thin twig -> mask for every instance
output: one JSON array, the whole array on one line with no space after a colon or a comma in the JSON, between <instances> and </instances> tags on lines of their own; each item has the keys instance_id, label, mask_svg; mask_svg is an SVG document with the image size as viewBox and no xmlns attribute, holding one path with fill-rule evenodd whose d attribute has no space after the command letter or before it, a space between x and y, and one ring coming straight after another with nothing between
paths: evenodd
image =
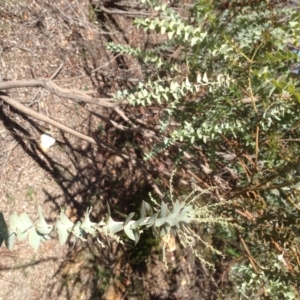
<instances>
[{"instance_id":1,"label":"thin twig","mask_svg":"<svg viewBox=\"0 0 300 300\"><path fill-rule=\"evenodd\" d=\"M50 78L50 80L52 80L58 75L64 64L62 63L61 63L57 70L56 70Z\"/></svg>"},{"instance_id":2,"label":"thin twig","mask_svg":"<svg viewBox=\"0 0 300 300\"><path fill-rule=\"evenodd\" d=\"M257 262L253 257L250 252L244 240L240 234L239 238L246 253L251 264L253 268L258 275L259 271L257 268L257 266L260 268L259 264Z\"/></svg>"}]
</instances>

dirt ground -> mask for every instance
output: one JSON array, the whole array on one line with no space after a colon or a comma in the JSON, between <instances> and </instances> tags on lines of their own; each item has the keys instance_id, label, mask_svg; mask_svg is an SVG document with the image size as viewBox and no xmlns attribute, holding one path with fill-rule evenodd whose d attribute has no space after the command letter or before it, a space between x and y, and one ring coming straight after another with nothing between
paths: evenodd
<instances>
[{"instance_id":1,"label":"dirt ground","mask_svg":"<svg viewBox=\"0 0 300 300\"><path fill-rule=\"evenodd\" d=\"M0 299L6 300L15 299L132 299L217 299L217 291L221 284L217 279L192 258L188 251L178 249L167 254L169 268L165 269L158 243L148 235L135 249L129 242L122 246L108 240L104 249L94 240L90 239L87 243L78 242L73 249L73 242L61 247L56 238L42 245L39 250L33 251L26 241L16 243L12 252L1 246L0 281ZM57 143L46 153L38 147L40 135L50 126L20 113L2 102L0 108L0 198L0 208L6 219L14 212L21 213L26 212L34 221L37 217L37 206L41 205L48 222L55 222L61 208L65 208L67 216L74 222L81 219L87 207L93 206L92 218L98 221L104 216L106 202L123 213L130 212L134 202L143 200L150 189L139 170L107 150L93 146L84 141L53 128L49 128ZM137 61L128 57L116 57L106 49L106 43L112 41L137 46L159 42L154 35L150 37L134 28L131 19L121 16L94 12L88 0L48 0L0 1L0 81L48 78L63 64L54 82L62 87L87 91L106 98L121 87L130 86L142 78L141 68ZM128 136L123 132L119 133L103 121L103 117L116 117L111 111L92 104L75 103L70 100L56 96L42 88L21 88L9 90L9 95L33 109L85 134L101 139L136 156L135 148L128 144Z\"/></svg>"}]
</instances>

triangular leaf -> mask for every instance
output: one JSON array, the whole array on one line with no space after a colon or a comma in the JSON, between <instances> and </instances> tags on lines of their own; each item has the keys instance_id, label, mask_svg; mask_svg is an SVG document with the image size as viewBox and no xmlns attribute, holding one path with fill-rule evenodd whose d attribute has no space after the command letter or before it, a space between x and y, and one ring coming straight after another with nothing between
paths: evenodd
<instances>
[{"instance_id":1,"label":"triangular leaf","mask_svg":"<svg viewBox=\"0 0 300 300\"><path fill-rule=\"evenodd\" d=\"M31 228L32 228L33 224L29 217L26 213L24 213L20 215L18 224L17 233L18 240L21 241L27 238L27 234L28 235Z\"/></svg>"},{"instance_id":2,"label":"triangular leaf","mask_svg":"<svg viewBox=\"0 0 300 300\"><path fill-rule=\"evenodd\" d=\"M39 216L39 220L36 225L36 227L39 233L45 235L49 235L52 230L53 226L47 224L43 215L41 207L39 205L38 210Z\"/></svg>"},{"instance_id":3,"label":"triangular leaf","mask_svg":"<svg viewBox=\"0 0 300 300\"><path fill-rule=\"evenodd\" d=\"M39 246L41 241L41 236L35 231L37 230L32 230L31 232L30 230L29 237L29 243L34 250L37 250Z\"/></svg>"},{"instance_id":4,"label":"triangular leaf","mask_svg":"<svg viewBox=\"0 0 300 300\"><path fill-rule=\"evenodd\" d=\"M177 214L178 215L182 207L182 206L179 201L178 198L174 204L172 212L173 214Z\"/></svg>"},{"instance_id":5,"label":"triangular leaf","mask_svg":"<svg viewBox=\"0 0 300 300\"><path fill-rule=\"evenodd\" d=\"M174 34L175 34L175 31L169 31L168 34L168 38L171 40L172 39Z\"/></svg>"},{"instance_id":6,"label":"triangular leaf","mask_svg":"<svg viewBox=\"0 0 300 300\"><path fill-rule=\"evenodd\" d=\"M84 234L84 233L81 228L81 223L79 220L74 227L71 232L73 233L76 238L82 238Z\"/></svg>"},{"instance_id":7,"label":"triangular leaf","mask_svg":"<svg viewBox=\"0 0 300 300\"><path fill-rule=\"evenodd\" d=\"M131 228L129 224L128 223L125 227L124 225L124 231L129 238L134 241L135 241L135 236L132 229Z\"/></svg>"},{"instance_id":8,"label":"triangular leaf","mask_svg":"<svg viewBox=\"0 0 300 300\"><path fill-rule=\"evenodd\" d=\"M25 230L26 230L32 227L33 225L33 224L29 217L26 213L22 213L19 217L19 225L20 227L18 228L21 228Z\"/></svg>"},{"instance_id":9,"label":"triangular leaf","mask_svg":"<svg viewBox=\"0 0 300 300\"><path fill-rule=\"evenodd\" d=\"M124 223L123 226L126 226L131 220L135 213L133 212L129 214Z\"/></svg>"},{"instance_id":10,"label":"triangular leaf","mask_svg":"<svg viewBox=\"0 0 300 300\"><path fill-rule=\"evenodd\" d=\"M18 228L17 231L17 236L19 241L25 240L26 239L29 232L29 229L25 230L25 229Z\"/></svg>"},{"instance_id":11,"label":"triangular leaf","mask_svg":"<svg viewBox=\"0 0 300 300\"><path fill-rule=\"evenodd\" d=\"M153 210L150 204L145 201L143 201L143 202L145 206L146 213L148 216L152 216L153 212Z\"/></svg>"},{"instance_id":12,"label":"triangular leaf","mask_svg":"<svg viewBox=\"0 0 300 300\"><path fill-rule=\"evenodd\" d=\"M102 228L106 229L109 233L114 234L122 230L123 230L123 222L115 222L110 216L107 224L107 225Z\"/></svg>"},{"instance_id":13,"label":"triangular leaf","mask_svg":"<svg viewBox=\"0 0 300 300\"><path fill-rule=\"evenodd\" d=\"M66 242L69 236L68 227L63 224L60 220L57 220L56 224L56 228L58 233L60 245L64 245Z\"/></svg>"},{"instance_id":14,"label":"triangular leaf","mask_svg":"<svg viewBox=\"0 0 300 300\"><path fill-rule=\"evenodd\" d=\"M134 230L133 232L135 237L135 246L137 244L140 239L140 232L138 230Z\"/></svg>"},{"instance_id":15,"label":"triangular leaf","mask_svg":"<svg viewBox=\"0 0 300 300\"><path fill-rule=\"evenodd\" d=\"M209 81L207 75L207 73L204 73L202 80L204 83L208 83Z\"/></svg>"},{"instance_id":16,"label":"triangular leaf","mask_svg":"<svg viewBox=\"0 0 300 300\"><path fill-rule=\"evenodd\" d=\"M199 38L197 37L192 37L191 40L191 46L193 47L199 40Z\"/></svg>"},{"instance_id":17,"label":"triangular leaf","mask_svg":"<svg viewBox=\"0 0 300 300\"><path fill-rule=\"evenodd\" d=\"M70 221L68 217L63 213L65 212L61 212L60 214L60 218L59 218L62 224L67 227L70 228L74 226L74 223Z\"/></svg>"},{"instance_id":18,"label":"triangular leaf","mask_svg":"<svg viewBox=\"0 0 300 300\"><path fill-rule=\"evenodd\" d=\"M146 227L150 227L153 226L158 216L158 213L156 213L152 215L149 219L146 224Z\"/></svg>"},{"instance_id":19,"label":"triangular leaf","mask_svg":"<svg viewBox=\"0 0 300 300\"><path fill-rule=\"evenodd\" d=\"M16 232L18 225L19 221L19 217L17 213L15 211L10 217L10 223L9 221L10 226L10 230L14 230L12 231Z\"/></svg>"},{"instance_id":20,"label":"triangular leaf","mask_svg":"<svg viewBox=\"0 0 300 300\"><path fill-rule=\"evenodd\" d=\"M159 217L166 217L169 212L167 205L165 202L162 202L161 207L161 209L159 213Z\"/></svg>"}]
</instances>

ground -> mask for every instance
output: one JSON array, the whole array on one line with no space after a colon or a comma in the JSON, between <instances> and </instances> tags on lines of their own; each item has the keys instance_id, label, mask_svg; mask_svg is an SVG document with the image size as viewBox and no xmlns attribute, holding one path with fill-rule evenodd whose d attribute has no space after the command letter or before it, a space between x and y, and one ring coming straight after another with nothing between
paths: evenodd
<instances>
[{"instance_id":1,"label":"ground","mask_svg":"<svg viewBox=\"0 0 300 300\"><path fill-rule=\"evenodd\" d=\"M159 243L149 234L136 248L128 242L121 246L112 241L106 241L105 249L92 238L85 243L80 241L73 247L72 240L68 245L60 246L56 237L44 244L36 251L32 251L27 241L17 242L11 252L2 246L0 250L2 257L0 268L1 291L0 299L145 299L217 299L216 291L223 281L210 273L185 250L178 247L167 253L168 270L163 263ZM0 111L0 169L0 208L6 220L14 211L19 214L26 212L34 221L37 217L37 205L41 206L48 221L54 223L62 208L73 222L81 220L87 207L93 207L92 219L99 221L105 215L107 202L116 209L128 214L135 203L147 198L151 189L139 169L108 150L90 144L50 126L51 134L56 140L56 144L45 153L39 146L40 136L49 126L25 115L1 102ZM131 19L125 16L99 12L92 7L88 0L78 1L59 0L55 1L36 0L18 1L0 1L0 81L49 78L62 66L54 81L58 86L90 92L101 97L109 97L121 87L130 86L143 78L141 68L137 61L128 57L117 57L105 49L107 42L112 41L138 46L160 43L156 35L150 36L134 28ZM102 118L118 118L113 111L93 104L85 104L59 97L41 88L20 88L9 91L9 95L35 110L87 135L106 141L136 158L138 154L129 142L130 137L106 123Z\"/></svg>"}]
</instances>

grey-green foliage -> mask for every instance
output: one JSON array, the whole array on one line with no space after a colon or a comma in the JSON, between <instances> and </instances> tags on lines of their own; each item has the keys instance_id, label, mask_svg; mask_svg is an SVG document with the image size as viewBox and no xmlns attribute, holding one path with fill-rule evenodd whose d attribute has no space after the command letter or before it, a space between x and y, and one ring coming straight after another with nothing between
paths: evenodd
<instances>
[{"instance_id":1,"label":"grey-green foliage","mask_svg":"<svg viewBox=\"0 0 300 300\"><path fill-rule=\"evenodd\" d=\"M295 287L289 284L284 280L278 277L274 278L271 273L269 269L261 270L258 273L254 271L252 266L247 264L240 264L240 263L233 266L231 270L230 274L233 280L238 283L237 288L240 299L252 299L256 298L260 294L267 294L271 299L278 300L282 299L291 300L298 299L298 293ZM284 270L285 266L280 261L273 258L272 261L272 269L280 269L287 274L288 273Z\"/></svg>"},{"instance_id":2,"label":"grey-green foliage","mask_svg":"<svg viewBox=\"0 0 300 300\"><path fill-rule=\"evenodd\" d=\"M297 37L300 29L297 14L290 8L268 5L262 2L255 11L250 11L248 6L243 7L235 14L234 10L226 10L222 13L216 13L208 1L196 1L191 10L191 18L186 19L180 16L178 12L164 4L159 4L154 8L160 14L154 18L135 19L136 26L145 30L159 32L166 37L165 45L172 51L174 45L182 47L180 58L173 61L170 68L165 68L168 61L155 49L149 52L138 49L130 49L126 46L110 43L108 47L110 50L137 56L146 64L151 61L155 66L155 76L159 70L164 70L166 75L155 79L149 74L147 83L141 83L133 89L118 92L116 98L125 98L132 104L144 105L163 104L165 113L161 121L161 132L165 132L164 143L165 148L177 141L201 145L202 142L219 142L225 136L243 139L245 144L254 147L252 131L259 123L265 133L273 129L273 125L287 116L298 105L293 101L282 101L282 92L287 92L286 96L299 98L299 92L290 76L290 66L293 61L299 60L297 54L288 51L288 45L297 44ZM254 110L251 103L247 104L241 101L245 94L254 101L254 97L259 96L261 99ZM206 89L206 99L196 98L188 103L186 99L195 95L202 88ZM272 94L279 92L276 99ZM281 19L288 19L283 24ZM197 79L202 75L202 81Z\"/></svg>"},{"instance_id":3,"label":"grey-green foliage","mask_svg":"<svg viewBox=\"0 0 300 300\"><path fill-rule=\"evenodd\" d=\"M115 221L111 216L110 209L107 205L108 217L97 223L90 220L90 214L92 209L87 209L83 221L73 223L62 210L55 225L49 225L44 218L41 207L38 207L38 219L33 222L25 212L20 215L13 213L10 217L9 225L7 226L2 215L0 219L0 232L1 244L5 241L6 246L9 250L13 248L16 238L20 241L27 239L34 250L37 250L42 242L49 240L52 232L56 231L58 235L60 244L64 245L72 234L74 242L78 239L85 241L87 236L90 235L97 238L98 242L104 247L104 243L100 240L102 236L110 237L121 243L122 232L137 245L143 230L152 229L157 238L174 235L178 237L183 246L190 247L193 253L204 263L212 267L214 266L204 259L196 247L196 241L200 241L207 248L219 255L223 254L202 239L200 234L192 229L191 224L219 224L226 227L229 226L237 227L231 223L231 219L215 214L215 209L221 206L228 205L229 203L212 204L200 205L197 200L201 194L198 194L193 191L181 202L179 199L173 200L173 195L172 176L170 182L170 193L171 203L161 202L159 205L154 198L150 195L153 205L143 201L140 208L138 220L133 218L136 213L131 213L126 217L125 221Z\"/></svg>"},{"instance_id":4,"label":"grey-green foliage","mask_svg":"<svg viewBox=\"0 0 300 300\"><path fill-rule=\"evenodd\" d=\"M25 213L18 215L17 213L13 213L10 217L9 226L6 226L5 222L1 222L1 235L4 240L6 245L8 249L12 249L16 238L20 241L24 240L24 239L28 238L30 245L36 250L39 246L42 241L50 239L49 235L54 227L47 224L44 218L42 211L40 207L38 207L39 219L34 223L30 220L29 216Z\"/></svg>"},{"instance_id":5,"label":"grey-green foliage","mask_svg":"<svg viewBox=\"0 0 300 300\"><path fill-rule=\"evenodd\" d=\"M103 233L110 236L115 237L115 234L124 231L128 238L132 240L136 243L138 242L143 228L153 228L154 232L160 237L171 232L176 233L176 230L181 228L180 223L188 224L195 219L195 210L191 205L187 205L176 200L170 209L167 204L162 202L159 209L154 213L152 208L149 203L143 201L141 206L139 219L133 220L134 213L130 213L123 222L113 220L109 213L107 221L102 220L97 223L90 221L91 208L87 210L83 221L74 224L62 211L57 220L55 226L47 224L44 217L40 205L38 209L39 218L36 222L32 222L28 215L25 212L20 215L13 213L10 217L8 228L4 222L1 223L1 237L3 238L8 249L12 249L16 238L20 241L25 240L27 237L30 245L36 250L42 242L50 239L50 233L54 230L57 232L61 246L66 243L71 234L77 239L85 240L87 234L97 237L97 233ZM108 211L110 212L109 206Z\"/></svg>"}]
</instances>

